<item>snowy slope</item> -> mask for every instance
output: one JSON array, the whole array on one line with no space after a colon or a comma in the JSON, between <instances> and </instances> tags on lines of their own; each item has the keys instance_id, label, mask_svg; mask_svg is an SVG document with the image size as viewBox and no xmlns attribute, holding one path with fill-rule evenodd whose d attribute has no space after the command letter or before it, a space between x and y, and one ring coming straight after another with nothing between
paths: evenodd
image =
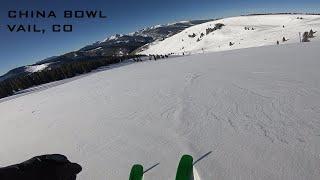
<instances>
[{"instance_id":1,"label":"snowy slope","mask_svg":"<svg viewBox=\"0 0 320 180\"><path fill-rule=\"evenodd\" d=\"M257 15L255 16L246 16L234 17L213 21L190 27L179 33L160 42L151 44L147 50L140 52L140 54L167 54L171 53L182 54L182 53L189 54L206 52L219 51L269 45L275 45L278 40L282 44L299 42L299 32L303 33L312 29L315 31L320 31L320 15ZM207 34L205 29L212 28L219 23L226 25L220 29ZM311 40L320 40L318 33L317 37ZM195 33L196 37L188 37L194 33ZM284 36L287 41L283 42L281 41ZM205 33L203 37L201 37L201 33ZM246 26L250 30L245 30ZM234 45L230 46L231 41Z\"/></svg>"},{"instance_id":2,"label":"snowy slope","mask_svg":"<svg viewBox=\"0 0 320 180\"><path fill-rule=\"evenodd\" d=\"M159 41L178 33L187 28L196 25L201 24L205 22L212 21L212 18L207 20L200 20L182 21L168 24L158 25L150 27L145 28L128 34L117 34L107 38L100 42L99 41L92 44L84 47L79 50L79 52L88 52L93 53L89 50L95 49L98 51L94 52L98 55L115 55L113 54L124 55L129 54L136 50L139 51L143 50L143 46L147 44L155 41Z\"/></svg>"},{"instance_id":3,"label":"snowy slope","mask_svg":"<svg viewBox=\"0 0 320 180\"><path fill-rule=\"evenodd\" d=\"M44 70L51 67L49 67L49 66L54 63L45 63L43 64L37 64L24 66L13 69L8 72L2 76L0 76L0 82L4 80L13 78L22 77L26 76L32 73L38 72Z\"/></svg>"},{"instance_id":4,"label":"snowy slope","mask_svg":"<svg viewBox=\"0 0 320 180\"><path fill-rule=\"evenodd\" d=\"M71 82L0 103L0 139L1 143L0 154L0 166L16 163L36 155L47 153L65 153L72 161L80 163L83 167L79 180L121 180L128 179L130 168L135 163L142 163L146 168L161 163L145 175L146 180L173 180L180 156L184 153L189 153L197 158L212 150L211 154L194 166L201 180L257 179L262 180L318 180L320 173L320 74L319 70L320 66L319 56L320 42L295 44L246 49L181 57L164 60L137 63L92 74Z\"/></svg>"},{"instance_id":5,"label":"snowy slope","mask_svg":"<svg viewBox=\"0 0 320 180\"><path fill-rule=\"evenodd\" d=\"M30 73L38 72L43 70L47 68L51 63L44 63L46 64L34 65L26 66L25 68L25 72L26 71Z\"/></svg>"}]
</instances>

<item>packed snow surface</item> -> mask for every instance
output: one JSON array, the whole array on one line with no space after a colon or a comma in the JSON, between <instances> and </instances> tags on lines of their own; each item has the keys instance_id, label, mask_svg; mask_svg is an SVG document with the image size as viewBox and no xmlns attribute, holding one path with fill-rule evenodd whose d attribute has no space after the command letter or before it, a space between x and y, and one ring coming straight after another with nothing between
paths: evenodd
<instances>
[{"instance_id":1,"label":"packed snow surface","mask_svg":"<svg viewBox=\"0 0 320 180\"><path fill-rule=\"evenodd\" d=\"M0 103L0 139L1 143L0 154L0 167L16 163L40 154L53 153L65 154L73 161L83 165L83 170L79 176L79 180L121 180L128 179L130 169L134 163L141 163L146 169L160 163L144 175L147 180L173 180L180 157L184 154L191 154L196 159L211 151L213 152L196 163L194 171L196 178L203 180L257 179L262 180L318 180L320 176L320 108L320 42L263 47L188 56L163 60L136 63L91 74L61 85L8 100Z\"/></svg>"},{"instance_id":2,"label":"packed snow surface","mask_svg":"<svg viewBox=\"0 0 320 180\"><path fill-rule=\"evenodd\" d=\"M179 33L162 41L150 44L148 48L139 54L168 54L172 53L179 54L190 54L208 52L212 52L253 47L271 45L275 45L278 40L280 44L296 43L300 41L299 32L301 33L312 30L315 31L320 31L320 15L303 15L296 14L292 15L267 15L245 16L234 17L217 20L190 27ZM207 34L206 29L213 28L220 23L226 25L219 29ZM315 40L320 39L319 36L310 40ZM194 37L190 36L194 34L196 35ZM284 36L285 41L282 41ZM230 41L232 44L230 47Z\"/></svg>"}]
</instances>

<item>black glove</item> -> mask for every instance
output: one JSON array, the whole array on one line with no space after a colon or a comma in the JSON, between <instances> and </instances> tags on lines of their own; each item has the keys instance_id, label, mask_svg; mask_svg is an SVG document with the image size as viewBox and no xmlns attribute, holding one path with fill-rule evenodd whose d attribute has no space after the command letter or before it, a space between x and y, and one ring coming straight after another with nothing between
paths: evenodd
<instances>
[{"instance_id":1,"label":"black glove","mask_svg":"<svg viewBox=\"0 0 320 180\"><path fill-rule=\"evenodd\" d=\"M76 180L76 175L81 172L82 168L79 164L71 163L64 155L56 154L50 155L44 155L35 157L28 160L19 164L14 165L2 168L0 168L0 180Z\"/></svg>"}]
</instances>

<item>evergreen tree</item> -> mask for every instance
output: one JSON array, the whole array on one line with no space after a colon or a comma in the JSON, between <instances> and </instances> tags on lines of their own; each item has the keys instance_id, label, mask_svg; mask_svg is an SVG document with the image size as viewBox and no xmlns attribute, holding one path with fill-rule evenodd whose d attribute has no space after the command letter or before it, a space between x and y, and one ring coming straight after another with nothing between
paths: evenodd
<instances>
[{"instance_id":1,"label":"evergreen tree","mask_svg":"<svg viewBox=\"0 0 320 180\"><path fill-rule=\"evenodd\" d=\"M313 38L314 37L314 33L316 33L311 29L308 36L310 37L308 38Z\"/></svg>"},{"instance_id":2,"label":"evergreen tree","mask_svg":"<svg viewBox=\"0 0 320 180\"><path fill-rule=\"evenodd\" d=\"M308 32L304 32L302 38L303 36L302 41L303 42L309 42L309 33Z\"/></svg>"},{"instance_id":3,"label":"evergreen tree","mask_svg":"<svg viewBox=\"0 0 320 180\"><path fill-rule=\"evenodd\" d=\"M287 41L285 37L283 37L282 40L283 42Z\"/></svg>"}]
</instances>

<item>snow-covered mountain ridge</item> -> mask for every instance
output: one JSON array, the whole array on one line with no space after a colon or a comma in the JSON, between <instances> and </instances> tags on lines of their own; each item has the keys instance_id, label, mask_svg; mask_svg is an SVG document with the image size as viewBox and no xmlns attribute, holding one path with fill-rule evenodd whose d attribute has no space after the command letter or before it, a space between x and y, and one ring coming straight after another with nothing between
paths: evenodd
<instances>
[{"instance_id":1,"label":"snow-covered mountain ridge","mask_svg":"<svg viewBox=\"0 0 320 180\"><path fill-rule=\"evenodd\" d=\"M201 24L212 20L209 19L207 20L199 20L183 21L161 25L157 25L139 30L138 31L126 34L119 34L113 35L103 40L87 46L79 50L82 51L87 51L93 49L100 48L97 53L104 55L108 54L115 53L115 55L129 54L136 49L144 45L158 40L162 40L180 32L185 29L194 25Z\"/></svg>"},{"instance_id":2,"label":"snow-covered mountain ridge","mask_svg":"<svg viewBox=\"0 0 320 180\"><path fill-rule=\"evenodd\" d=\"M320 15L290 14L273 14L271 15L261 15L241 16L221 19L193 26L184 30L181 32L162 41L152 43L141 52L138 53L143 54L168 54L172 53L179 54L189 54L206 52L221 51L235 49L272 45L277 44L277 40L281 44L295 43L300 41L299 32L301 37L304 32L312 30L315 31L320 31ZM310 40L320 40L320 33L315 33L315 37ZM224 25L218 29L213 28L218 24Z\"/></svg>"},{"instance_id":3,"label":"snow-covered mountain ridge","mask_svg":"<svg viewBox=\"0 0 320 180\"><path fill-rule=\"evenodd\" d=\"M0 82L3 80L25 76L33 72L37 72L34 70L44 70L46 67L51 68L50 63L56 67L72 61L84 60L89 57L108 56L120 56L127 55L131 53L138 48L144 45L152 42L158 40L162 40L175 34L180 32L185 29L194 25L200 24L205 22L212 21L209 19L207 20L199 20L183 21L161 25L158 25L146 28L127 34L117 34L106 38L102 41L98 41L92 44L86 46L77 51L70 52L59 56L55 56L39 61L35 64L32 65L19 67L11 70L7 73L0 77Z\"/></svg>"}]
</instances>

